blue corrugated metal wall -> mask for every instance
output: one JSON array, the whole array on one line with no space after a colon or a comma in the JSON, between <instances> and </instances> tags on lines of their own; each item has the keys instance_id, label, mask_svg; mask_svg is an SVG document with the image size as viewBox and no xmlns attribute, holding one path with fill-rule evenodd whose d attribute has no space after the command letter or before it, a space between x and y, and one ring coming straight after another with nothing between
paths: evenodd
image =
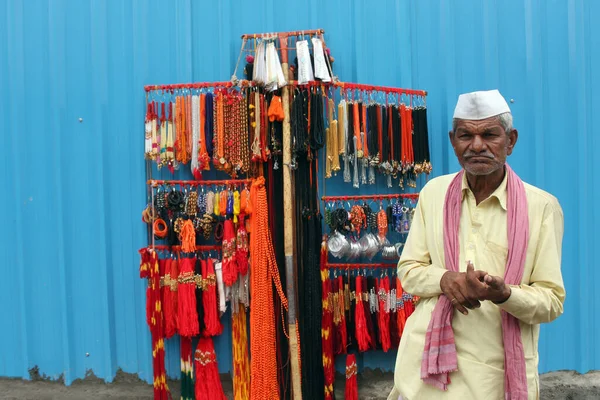
<instances>
[{"instance_id":1,"label":"blue corrugated metal wall","mask_svg":"<svg viewBox=\"0 0 600 400\"><path fill-rule=\"evenodd\" d=\"M509 99L521 136L511 164L525 180L557 195L565 211L563 270L568 293L564 316L542 330L540 353L542 371L570 369L582 372L600 368L600 349L593 335L600 330L597 316L600 310L596 283L600 277L591 257L600 217L592 199L598 199L599 136L591 130L600 124L597 108L600 89L600 25L592 23L600 17L600 2L577 0L452 1L448 0L394 1L316 1L286 3L233 0L228 2L81 0L25 1L1 0L0 5L0 133L3 143L0 205L3 215L0 297L3 324L0 333L0 376L27 377L31 367L56 380L62 373L67 384L91 370L102 379L112 380L118 367L151 381L150 341L144 315L144 282L138 278L138 248L145 244L145 232L139 217L145 202L143 147L144 84L227 80L233 71L242 33L323 28L336 61L333 67L342 80L427 89L434 174L449 173L458 169L446 137L457 94L471 90L497 88ZM221 370L231 368L227 336L217 343ZM393 356L366 356L363 365L393 368ZM177 359L169 359L171 374L176 375ZM328 186L328 192L349 188Z\"/></svg>"}]
</instances>

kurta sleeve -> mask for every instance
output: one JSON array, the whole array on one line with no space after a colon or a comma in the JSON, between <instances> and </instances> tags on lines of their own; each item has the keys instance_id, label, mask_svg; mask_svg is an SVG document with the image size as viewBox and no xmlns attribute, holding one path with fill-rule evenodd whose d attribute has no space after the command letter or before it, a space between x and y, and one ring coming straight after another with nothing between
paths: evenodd
<instances>
[{"instance_id":1,"label":"kurta sleeve","mask_svg":"<svg viewBox=\"0 0 600 400\"><path fill-rule=\"evenodd\" d=\"M404 290L409 293L423 298L439 296L442 292L440 285L440 281L443 275L447 270L442 266L431 264L431 259L426 236L425 213L428 209L427 202L427 188L424 188L421 192L407 240L402 253L398 266L398 273Z\"/></svg>"},{"instance_id":2,"label":"kurta sleeve","mask_svg":"<svg viewBox=\"0 0 600 400\"><path fill-rule=\"evenodd\" d=\"M549 213L544 219L537 248L532 272L528 284L523 284L516 286L511 286L511 294L508 300L498 306L523 322L529 324L535 324L551 322L563 313L563 304L566 296L561 271L561 257L564 226L563 213L557 201Z\"/></svg>"}]
</instances>

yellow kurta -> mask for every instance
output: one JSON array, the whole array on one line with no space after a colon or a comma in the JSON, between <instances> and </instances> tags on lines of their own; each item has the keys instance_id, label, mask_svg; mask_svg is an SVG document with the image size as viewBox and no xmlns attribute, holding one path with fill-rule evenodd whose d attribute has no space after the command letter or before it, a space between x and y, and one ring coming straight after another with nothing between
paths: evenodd
<instances>
[{"instance_id":1,"label":"yellow kurta","mask_svg":"<svg viewBox=\"0 0 600 400\"><path fill-rule=\"evenodd\" d=\"M529 214L530 236L522 282L520 286L513 286L510 298L499 306L487 300L466 316L455 310L453 323L458 359L458 371L450 374L451 382L446 393L423 383L420 377L421 364L426 332L435 303L441 293L440 280L445 271L443 229L443 210L446 191L455 174L432 179L422 190L408 238L398 265L398 274L406 291L421 297L412 316L408 320L401 339L395 369L395 386L389 398L395 400L402 394L404 400L431 399L485 399L504 400L504 357L500 310L503 309L519 319L526 363L529 399L539 398L538 351L539 324L552 321L562 313L565 294L560 268L563 231L563 214L557 199L548 193L525 183ZM459 236L460 244L459 270L466 272L467 260L471 260L476 269L487 271L491 275L504 277L507 254L507 209L506 178L491 196L477 205L473 194L467 185L466 174L462 184L463 194Z\"/></svg>"}]
</instances>

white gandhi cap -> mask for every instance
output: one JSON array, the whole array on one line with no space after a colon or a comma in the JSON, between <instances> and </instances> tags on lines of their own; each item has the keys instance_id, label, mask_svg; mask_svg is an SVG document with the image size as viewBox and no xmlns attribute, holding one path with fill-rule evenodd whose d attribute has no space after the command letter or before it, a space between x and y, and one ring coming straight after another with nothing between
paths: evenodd
<instances>
[{"instance_id":1,"label":"white gandhi cap","mask_svg":"<svg viewBox=\"0 0 600 400\"><path fill-rule=\"evenodd\" d=\"M457 102L453 118L457 119L474 120L480 120L506 113L511 111L507 103L498 90L491 90L489 91L480 91L463 94L460 95Z\"/></svg>"}]
</instances>

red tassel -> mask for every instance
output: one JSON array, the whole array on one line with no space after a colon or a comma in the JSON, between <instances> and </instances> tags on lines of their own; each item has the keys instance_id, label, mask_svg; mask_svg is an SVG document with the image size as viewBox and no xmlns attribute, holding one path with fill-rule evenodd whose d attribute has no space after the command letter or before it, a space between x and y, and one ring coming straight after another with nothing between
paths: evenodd
<instances>
[{"instance_id":1,"label":"red tassel","mask_svg":"<svg viewBox=\"0 0 600 400\"><path fill-rule=\"evenodd\" d=\"M202 178L202 174L200 168L198 168L198 167L194 169L193 174L195 180L201 180Z\"/></svg>"},{"instance_id":2,"label":"red tassel","mask_svg":"<svg viewBox=\"0 0 600 400\"><path fill-rule=\"evenodd\" d=\"M356 293L355 322L355 334L357 339L359 351L364 352L368 350L370 346L371 339L368 331L364 308L363 304L363 300L362 277L358 276L356 278Z\"/></svg>"},{"instance_id":3,"label":"red tassel","mask_svg":"<svg viewBox=\"0 0 600 400\"><path fill-rule=\"evenodd\" d=\"M333 297L331 285L331 281L329 278L329 270L326 265L327 261L327 243L323 241L321 249L320 267L321 271L322 289L322 353L324 372L324 388L325 400L333 400L335 373L333 339L334 335L333 312Z\"/></svg>"},{"instance_id":4,"label":"red tassel","mask_svg":"<svg viewBox=\"0 0 600 400\"><path fill-rule=\"evenodd\" d=\"M397 327L399 339L402 336L405 324L408 317L407 312L408 310L406 306L407 305L404 301L403 293L404 293L401 283L399 279L396 280L396 299L397 297L396 303L399 300L400 305L397 310Z\"/></svg>"},{"instance_id":5,"label":"red tassel","mask_svg":"<svg viewBox=\"0 0 600 400\"><path fill-rule=\"evenodd\" d=\"M346 375L345 398L347 400L358 400L357 374L356 354L348 354L346 360Z\"/></svg>"},{"instance_id":6,"label":"red tassel","mask_svg":"<svg viewBox=\"0 0 600 400\"><path fill-rule=\"evenodd\" d=\"M387 309L387 299L389 295L389 277L388 276L379 279L379 289L377 294L378 296L379 308L378 321L380 340L382 346L382 350L386 352L391 348L390 328L390 316L389 309Z\"/></svg>"},{"instance_id":7,"label":"red tassel","mask_svg":"<svg viewBox=\"0 0 600 400\"><path fill-rule=\"evenodd\" d=\"M158 257L156 252L140 249L141 258L140 271L140 277L148 277L147 302L147 318L152 340L153 368L153 377L154 399L167 400L169 393L169 389L167 385L164 358L165 355L163 338L164 334L164 327L162 321L162 308L160 288L160 270Z\"/></svg>"},{"instance_id":8,"label":"red tassel","mask_svg":"<svg viewBox=\"0 0 600 400\"><path fill-rule=\"evenodd\" d=\"M235 257L239 273L243 276L247 274L248 270L248 238L246 229L245 224L245 215L241 212L238 218L239 222L236 238L236 250Z\"/></svg>"},{"instance_id":9,"label":"red tassel","mask_svg":"<svg viewBox=\"0 0 600 400\"><path fill-rule=\"evenodd\" d=\"M238 268L235 256L236 250L236 237L232 219L227 219L224 223L222 248L223 258L222 266L223 276L223 282L228 286L232 286L237 281L238 273Z\"/></svg>"},{"instance_id":10,"label":"red tassel","mask_svg":"<svg viewBox=\"0 0 600 400\"><path fill-rule=\"evenodd\" d=\"M165 337L168 338L172 337L177 331L177 275L178 277L176 260L167 258L165 275L164 295L164 301L163 306L165 318Z\"/></svg>"},{"instance_id":11,"label":"red tassel","mask_svg":"<svg viewBox=\"0 0 600 400\"><path fill-rule=\"evenodd\" d=\"M223 327L219 318L219 314L217 300L216 278L213 260L209 258L208 260L202 260L202 274L204 278L205 286L203 294L204 319L205 327L203 334L205 337L212 336L217 336L222 333Z\"/></svg>"},{"instance_id":12,"label":"red tassel","mask_svg":"<svg viewBox=\"0 0 600 400\"><path fill-rule=\"evenodd\" d=\"M146 248L139 250L141 258L140 263L140 278L150 278L150 261L151 259L150 254ZM146 290L146 321L149 327L151 325L152 309L152 292L150 282L149 280Z\"/></svg>"},{"instance_id":13,"label":"red tassel","mask_svg":"<svg viewBox=\"0 0 600 400\"><path fill-rule=\"evenodd\" d=\"M194 258L185 257L181 259L179 264L180 268L179 274L178 293L178 330L181 336L191 337L199 334L199 329L196 306L194 271Z\"/></svg>"},{"instance_id":14,"label":"red tassel","mask_svg":"<svg viewBox=\"0 0 600 400\"><path fill-rule=\"evenodd\" d=\"M212 338L205 338L201 337L198 342L194 357L195 361L196 378L195 389L195 396L196 400L227 400L223 390L218 370L217 362Z\"/></svg>"},{"instance_id":15,"label":"red tassel","mask_svg":"<svg viewBox=\"0 0 600 400\"><path fill-rule=\"evenodd\" d=\"M167 267L168 262L169 263L170 259L159 259L160 285L160 298L161 302L160 323L162 326L163 335L165 332L165 323L166 319L165 310L165 301L166 291L170 289L165 285L165 278Z\"/></svg>"},{"instance_id":16,"label":"red tassel","mask_svg":"<svg viewBox=\"0 0 600 400\"><path fill-rule=\"evenodd\" d=\"M338 302L338 309L340 312L340 320L336 328L335 353L336 355L341 354L345 354L347 347L347 328L345 314L345 303L344 284L342 276L338 276L335 283L335 290L338 294L337 298Z\"/></svg>"}]
</instances>

